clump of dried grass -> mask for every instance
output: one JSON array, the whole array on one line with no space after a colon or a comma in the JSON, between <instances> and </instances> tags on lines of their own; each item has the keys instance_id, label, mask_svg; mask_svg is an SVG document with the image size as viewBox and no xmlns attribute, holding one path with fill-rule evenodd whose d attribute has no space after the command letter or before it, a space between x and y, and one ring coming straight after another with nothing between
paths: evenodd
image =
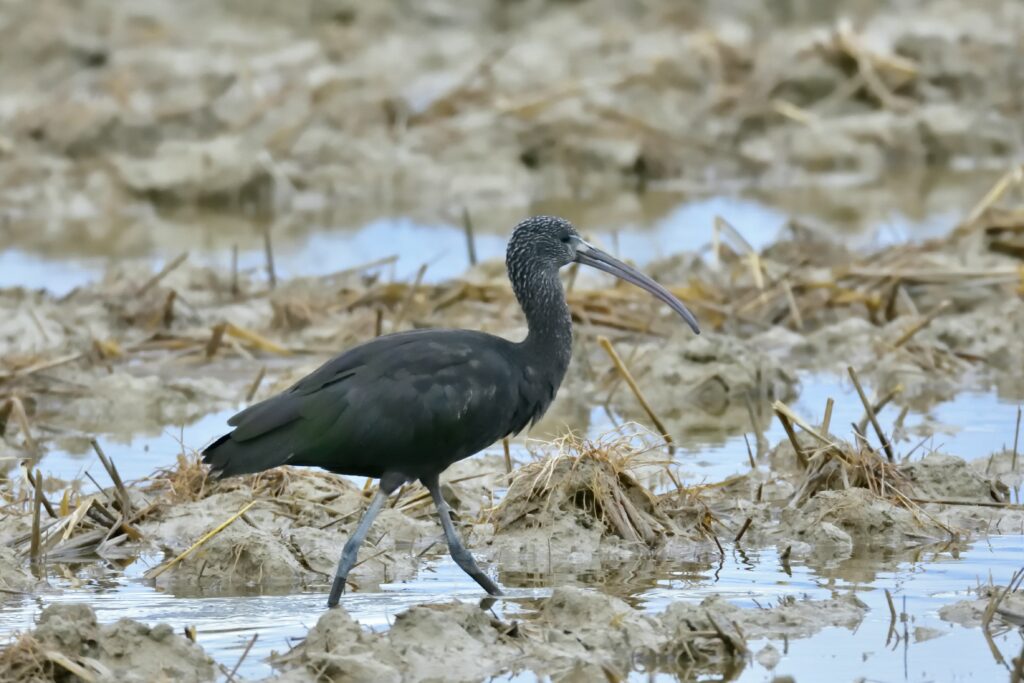
<instances>
[{"instance_id":1,"label":"clump of dried grass","mask_svg":"<svg viewBox=\"0 0 1024 683\"><path fill-rule=\"evenodd\" d=\"M46 681L58 681L58 672L64 674L46 654L46 649L31 633L21 634L10 646L0 649L0 680L11 681L23 681L32 683Z\"/></svg>"},{"instance_id":2,"label":"clump of dried grass","mask_svg":"<svg viewBox=\"0 0 1024 683\"><path fill-rule=\"evenodd\" d=\"M807 468L803 481L791 501L792 506L823 491L863 488L880 497L887 498L904 507L912 506L913 489L909 478L895 465L890 463L875 450L862 442L858 447L840 440L836 440L804 452L807 457Z\"/></svg>"},{"instance_id":3,"label":"clump of dried grass","mask_svg":"<svg viewBox=\"0 0 1024 683\"><path fill-rule=\"evenodd\" d=\"M951 534L953 529L935 519L921 508L914 500L916 494L911 480L888 456L890 452L887 448L885 457L857 431L857 445L835 438L827 431L828 425L819 430L809 425L801 419L785 404L776 401L774 410L784 425L799 462L804 470L804 477L786 506L795 507L824 491L837 490L865 489L874 495L909 511L923 527L933 523ZM798 426L814 440L810 447L794 433L793 425Z\"/></svg>"},{"instance_id":4,"label":"clump of dried grass","mask_svg":"<svg viewBox=\"0 0 1024 683\"><path fill-rule=\"evenodd\" d=\"M150 476L145 490L150 493L161 492L165 494L167 502L190 502L199 500L209 495L217 484L209 479L207 468L203 465L200 454L196 451L183 451L179 453L173 466L158 469Z\"/></svg>"},{"instance_id":5,"label":"clump of dried grass","mask_svg":"<svg viewBox=\"0 0 1024 683\"><path fill-rule=\"evenodd\" d=\"M241 490L251 493L253 497L280 499L288 497L295 483L300 479L319 488L338 490L340 485L338 477L330 473L306 468L280 467L250 475L233 477L222 480L211 479L207 468L202 462L202 456L197 450L180 452L173 466L159 469L150 476L145 491L152 493L162 493L166 502L190 502L203 499L215 493Z\"/></svg>"},{"instance_id":6,"label":"clump of dried grass","mask_svg":"<svg viewBox=\"0 0 1024 683\"><path fill-rule=\"evenodd\" d=\"M608 534L653 547L658 545L668 536L678 534L680 530L672 519L662 510L657 497L634 477L637 468L647 466L667 467L668 463L651 458L652 446L638 441L636 435L624 435L620 433L596 441L582 440L572 434L554 442L555 453L515 471L507 494L490 516L497 530L538 526L555 515L581 514L597 523L603 524Z\"/></svg>"}]
</instances>

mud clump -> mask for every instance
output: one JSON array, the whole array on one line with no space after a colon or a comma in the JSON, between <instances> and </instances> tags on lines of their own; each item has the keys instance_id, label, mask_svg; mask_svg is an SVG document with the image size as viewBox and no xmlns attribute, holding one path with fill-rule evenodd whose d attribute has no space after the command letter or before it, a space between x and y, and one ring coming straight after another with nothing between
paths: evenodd
<instances>
[{"instance_id":1,"label":"mud clump","mask_svg":"<svg viewBox=\"0 0 1024 683\"><path fill-rule=\"evenodd\" d=\"M639 612L617 598L577 588L559 587L542 605L534 625L544 628L543 637L533 642L533 668L538 671L553 670L567 673L581 663L621 671L627 666L632 653L639 651L657 651L664 643L657 619Z\"/></svg>"},{"instance_id":2,"label":"mud clump","mask_svg":"<svg viewBox=\"0 0 1024 683\"><path fill-rule=\"evenodd\" d=\"M122 619L110 625L98 625L93 609L83 604L56 604L44 610L34 631L24 635L0 653L0 679L37 682L69 680L72 676L139 683L162 680L196 682L213 681L216 676L215 662L197 645L184 637L175 634L170 626L162 624L152 628L134 620Z\"/></svg>"},{"instance_id":3,"label":"mud clump","mask_svg":"<svg viewBox=\"0 0 1024 683\"><path fill-rule=\"evenodd\" d=\"M851 593L839 598L817 601L803 601L787 596L770 609L744 609L730 603L719 596L712 596L702 601L699 605L681 602L672 603L661 617L661 624L671 633L683 633L694 628L712 630L715 624L732 624L739 627L746 638L755 639L767 638L775 639L808 637L827 627L856 628L868 611L868 606Z\"/></svg>"},{"instance_id":4,"label":"mud clump","mask_svg":"<svg viewBox=\"0 0 1024 683\"><path fill-rule=\"evenodd\" d=\"M814 540L845 544L838 533L835 538L823 533L820 525L828 523L845 533L855 543L873 547L918 545L923 542L943 538L948 534L928 517L913 512L873 493L867 489L853 488L847 490L821 491L798 509L785 509L781 515L782 524L790 526L795 532L798 539L804 537Z\"/></svg>"},{"instance_id":5,"label":"mud clump","mask_svg":"<svg viewBox=\"0 0 1024 683\"><path fill-rule=\"evenodd\" d=\"M331 609L323 615L302 644L274 662L276 667L287 669L271 681L288 682L329 680L346 681L380 681L385 682L441 680L476 681L501 672L511 660L521 655L515 644L514 627L501 622L475 606L459 603L413 607L399 615L390 629L382 634L365 631L343 608Z\"/></svg>"},{"instance_id":6,"label":"mud clump","mask_svg":"<svg viewBox=\"0 0 1024 683\"><path fill-rule=\"evenodd\" d=\"M186 587L217 593L245 587L293 587L325 584L331 577L345 540L358 521L364 500L363 493L347 480L324 472L287 468L257 475L210 482L201 470L194 474L195 462L183 459L177 468L165 471L160 479L154 482L151 491L181 502L162 507L140 527L147 541L166 549L168 560L182 553L251 501L256 502L238 519L215 534L174 565L156 575L157 584L166 587ZM418 563L413 549L441 533L434 521L414 518L397 509L385 509L374 524L376 544L366 546L364 557L351 574L352 583L360 587L373 586L381 582L414 576ZM182 484L197 488L190 492Z\"/></svg>"},{"instance_id":7,"label":"mud clump","mask_svg":"<svg viewBox=\"0 0 1024 683\"><path fill-rule=\"evenodd\" d=\"M868 609L853 595L822 601L784 600L771 609L745 610L714 597L700 604L674 603L662 614L645 614L617 598L581 588L558 588L520 621L508 623L473 605L457 603L417 606L399 615L388 633L375 633L363 629L341 608L325 613L303 643L273 662L280 672L274 681L299 683L320 676L331 680L364 681L478 680L506 672L528 671L565 680L589 680L625 677L640 660L653 671L718 671L742 667L748 652L745 637L768 638L804 637L830 626L855 629Z\"/></svg>"},{"instance_id":8,"label":"mud clump","mask_svg":"<svg viewBox=\"0 0 1024 683\"><path fill-rule=\"evenodd\" d=\"M244 522L234 524L220 532L201 548L180 562L170 571L161 574L157 579L157 585L179 587L187 585L217 592L245 587L272 587L293 586L315 579L316 575L301 566L289 547L274 533L250 526Z\"/></svg>"},{"instance_id":9,"label":"mud clump","mask_svg":"<svg viewBox=\"0 0 1024 683\"><path fill-rule=\"evenodd\" d=\"M939 616L945 621L969 628L976 628L982 626L987 614L997 619L1001 618L1014 627L1024 626L1024 592L1019 589L1006 591L1006 587L987 585L977 588L977 598L965 600L943 606L939 611ZM994 600L998 601L993 609L992 603Z\"/></svg>"},{"instance_id":10,"label":"mud clump","mask_svg":"<svg viewBox=\"0 0 1024 683\"><path fill-rule=\"evenodd\" d=\"M936 452L932 452L920 460L901 467L920 497L934 499L956 499L965 501L1000 502L1005 499L1005 486L982 475L961 458Z\"/></svg>"},{"instance_id":11,"label":"mud clump","mask_svg":"<svg viewBox=\"0 0 1024 683\"><path fill-rule=\"evenodd\" d=\"M35 580L24 567L15 552L8 547L0 546L0 588L5 590L18 592L27 590L36 584Z\"/></svg>"},{"instance_id":12,"label":"mud clump","mask_svg":"<svg viewBox=\"0 0 1024 683\"><path fill-rule=\"evenodd\" d=\"M798 384L797 377L770 355L759 350L756 344L730 336L706 332L697 337L689 334L675 335L666 342L639 344L636 357L642 359L631 367L646 397L672 434L687 434L743 430L749 426L747 406L752 396L761 400L790 400L795 397ZM614 394L613 405L627 415L645 420L634 396L623 387Z\"/></svg>"}]
</instances>

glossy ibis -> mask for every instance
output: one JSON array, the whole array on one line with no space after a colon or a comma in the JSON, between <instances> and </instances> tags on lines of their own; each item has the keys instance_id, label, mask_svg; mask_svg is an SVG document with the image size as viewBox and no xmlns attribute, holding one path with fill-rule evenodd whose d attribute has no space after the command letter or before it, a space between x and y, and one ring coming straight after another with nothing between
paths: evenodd
<instances>
[{"instance_id":1,"label":"glossy ibis","mask_svg":"<svg viewBox=\"0 0 1024 683\"><path fill-rule=\"evenodd\" d=\"M502 594L497 585L481 571L457 535L439 487L439 474L454 462L470 456L539 419L551 403L571 361L572 321L559 276L559 268L574 262L597 268L644 288L683 317L695 333L700 333L695 318L677 298L645 275L585 242L567 220L541 215L523 221L515 229L507 247L506 264L512 287L528 321L528 335L519 343L476 331L441 329L407 331L380 337L344 352L281 393L237 413L227 423L235 428L204 449L204 460L219 477L258 472L281 465L315 466L340 474L380 478L380 487L342 552L327 605L335 607L369 528L390 494L407 481L419 480L431 493L454 561L492 596Z\"/></svg>"}]
</instances>

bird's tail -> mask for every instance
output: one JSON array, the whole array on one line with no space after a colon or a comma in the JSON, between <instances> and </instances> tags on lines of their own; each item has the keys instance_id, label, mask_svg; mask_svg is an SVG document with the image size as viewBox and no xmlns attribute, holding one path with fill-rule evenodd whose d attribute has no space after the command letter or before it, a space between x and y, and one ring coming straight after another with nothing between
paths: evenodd
<instances>
[{"instance_id":1,"label":"bird's tail","mask_svg":"<svg viewBox=\"0 0 1024 683\"><path fill-rule=\"evenodd\" d=\"M293 459L293 452L290 447L293 438L287 425L244 441L238 441L233 438L234 432L225 434L204 449L202 453L204 463L210 465L210 474L217 478L260 472L281 465L287 464Z\"/></svg>"}]
</instances>

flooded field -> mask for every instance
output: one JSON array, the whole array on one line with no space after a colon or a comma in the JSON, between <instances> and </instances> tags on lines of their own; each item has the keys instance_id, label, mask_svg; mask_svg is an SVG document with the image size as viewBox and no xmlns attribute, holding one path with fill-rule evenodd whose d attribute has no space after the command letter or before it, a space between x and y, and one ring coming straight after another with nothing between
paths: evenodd
<instances>
[{"instance_id":1,"label":"flooded field","mask_svg":"<svg viewBox=\"0 0 1024 683\"><path fill-rule=\"evenodd\" d=\"M14 2L0 9L0 442L0 680L555 681L1024 681L1024 426L1024 99L1024 10L1014 2L674 3L652 0L642 10L602 0L578 3L343 3ZM337 610L324 608L338 555L373 493L373 481L290 467L215 482L198 459L236 411L285 389L336 353L389 332L438 327L470 328L521 340L527 326L506 277L503 254L512 226L534 213L565 216L594 244L642 269L686 303L702 322L699 338L642 291L575 265L561 272L574 330L571 365L550 411L532 428L448 469L441 488L470 551L507 595L491 600L449 557L429 494L420 484L402 486L373 526Z\"/></svg>"}]
</instances>

